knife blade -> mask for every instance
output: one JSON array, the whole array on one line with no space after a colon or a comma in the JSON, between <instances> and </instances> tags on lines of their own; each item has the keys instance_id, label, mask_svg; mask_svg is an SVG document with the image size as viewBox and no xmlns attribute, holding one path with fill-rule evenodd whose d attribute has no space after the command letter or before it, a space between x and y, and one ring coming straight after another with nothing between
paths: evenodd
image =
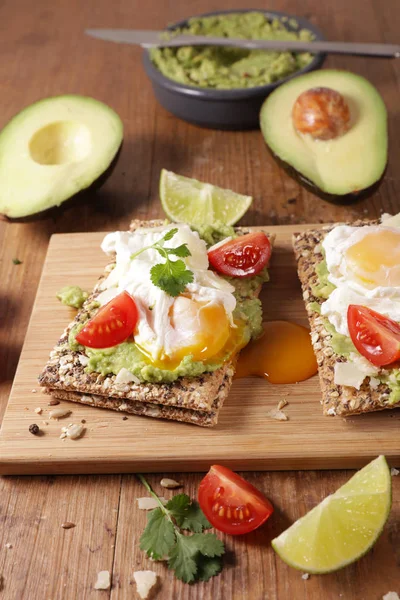
<instances>
[{"instance_id":1,"label":"knife blade","mask_svg":"<svg viewBox=\"0 0 400 600\"><path fill-rule=\"evenodd\" d=\"M300 51L314 53L320 52L334 54L344 54L396 58L400 58L400 44L372 43L334 42L316 40L311 42L297 41L239 39L209 36L200 36L181 34L165 40L165 31L118 29L88 29L84 32L90 36L102 40L135 45L139 45L145 48L158 47L176 47L190 45L209 45L242 47L248 49L260 49L280 51Z\"/></svg>"}]
</instances>

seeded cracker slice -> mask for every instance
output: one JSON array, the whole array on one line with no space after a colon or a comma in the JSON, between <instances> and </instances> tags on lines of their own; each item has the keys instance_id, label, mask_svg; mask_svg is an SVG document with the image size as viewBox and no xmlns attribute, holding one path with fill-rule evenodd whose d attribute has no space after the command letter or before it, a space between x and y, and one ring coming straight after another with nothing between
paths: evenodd
<instances>
[{"instance_id":1,"label":"seeded cracker slice","mask_svg":"<svg viewBox=\"0 0 400 600\"><path fill-rule=\"evenodd\" d=\"M217 424L219 411L228 395L234 372L234 361L229 361L212 373L205 373L198 377L183 377L172 383L116 383L114 375L104 376L98 373L86 373L84 356L79 352L72 351L68 345L68 335L71 328L78 322L86 319L88 314L85 308L95 299L99 292L98 287L102 280L107 276L111 262L73 322L68 326L50 355L50 359L39 378L39 382L45 392L57 398L128 413L167 419L209 427ZM130 229L133 231L139 227L160 226L164 221L132 221Z\"/></svg>"},{"instance_id":2,"label":"seeded cracker slice","mask_svg":"<svg viewBox=\"0 0 400 600\"><path fill-rule=\"evenodd\" d=\"M330 342L331 337L324 324L324 318L311 308L313 301L321 305L324 300L313 295L312 289L318 279L315 267L324 259L321 253L321 242L328 233L341 222L330 226L326 226L319 230L311 230L294 234L293 239L293 246L298 268L298 273L301 284L311 329L312 342L317 359L319 376L322 393L322 398L321 402L324 414L331 416L337 415L344 416L355 415L390 408L396 408L396 404L394 405L389 403L390 388L381 382L375 389L370 386L369 377L365 379L359 390L352 387L334 384L334 367L337 362L345 362L347 359L335 353L332 348ZM379 223L369 221L356 221L352 226L362 226Z\"/></svg>"}]
</instances>

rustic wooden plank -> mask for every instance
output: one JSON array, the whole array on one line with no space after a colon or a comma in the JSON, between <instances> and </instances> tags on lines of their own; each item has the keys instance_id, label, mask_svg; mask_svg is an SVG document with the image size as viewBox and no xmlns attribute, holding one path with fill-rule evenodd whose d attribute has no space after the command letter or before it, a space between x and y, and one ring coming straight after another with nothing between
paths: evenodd
<instances>
[{"instance_id":1,"label":"rustic wooden plank","mask_svg":"<svg viewBox=\"0 0 400 600\"><path fill-rule=\"evenodd\" d=\"M328 478L323 472L295 472L287 476L276 473L247 473L241 474L266 494L275 506L275 512L265 526L247 536L226 536L217 532L226 545L226 554L222 574L206 583L187 585L177 582L164 563L149 561L139 547L139 539L146 523L146 512L138 509L136 499L148 495L146 491L134 476L123 476L114 568L114 584L110 600L127 600L132 597L133 575L134 570L150 569L157 573L158 578L156 598L171 598L182 600L266 600L283 600L294 598L335 600L339 598L365 600L381 598L388 590L398 590L400 571L399 563L400 531L398 525L400 514L400 477L394 477L393 505L390 519L373 551L355 564L334 574L322 576L312 576L307 580L302 580L301 573L285 565L272 549L270 541L329 494L333 492L351 476L352 472L340 472L330 473ZM159 485L164 474L146 475L147 479L157 493L169 499L176 493L184 492L195 499L202 474L167 474L185 484L182 490L166 490Z\"/></svg>"},{"instance_id":2,"label":"rustic wooden plank","mask_svg":"<svg viewBox=\"0 0 400 600\"><path fill-rule=\"evenodd\" d=\"M3 597L9 599L30 600L34 598L55 598L60 599L85 598L92 599L99 598L99 592L94 589L98 571L105 570L112 572L120 493L120 476L58 477L29 478L4 477L0 479L1 516L0 541L0 572L3 577ZM60 526L67 522L75 523L75 528L65 529ZM105 598L109 596L109 592L102 592L100 597ZM9 549L5 544L12 544Z\"/></svg>"}]
</instances>

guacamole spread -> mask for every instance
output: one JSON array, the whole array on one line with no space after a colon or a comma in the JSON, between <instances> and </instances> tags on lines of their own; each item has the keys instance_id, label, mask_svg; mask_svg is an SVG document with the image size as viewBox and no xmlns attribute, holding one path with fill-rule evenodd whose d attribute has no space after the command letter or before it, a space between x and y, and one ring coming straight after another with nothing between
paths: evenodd
<instances>
[{"instance_id":1,"label":"guacamole spread","mask_svg":"<svg viewBox=\"0 0 400 600\"><path fill-rule=\"evenodd\" d=\"M216 46L185 46L176 48L155 48L150 51L151 58L154 64L166 77L186 85L218 89L247 88L266 85L288 76L312 62L312 55L308 53L298 53L257 50L249 50L240 48ZM233 38L274 40L293 40L312 41L313 33L305 29L299 30L296 21L292 19L288 22L289 30L283 20L276 19L270 20L264 13L254 11L243 13L233 13L191 18L185 27L168 32L168 36L182 34L203 35Z\"/></svg>"},{"instance_id":2,"label":"guacamole spread","mask_svg":"<svg viewBox=\"0 0 400 600\"><path fill-rule=\"evenodd\" d=\"M71 350L84 352L90 360L85 368L86 372L97 372L103 375L113 374L117 375L121 369L125 368L141 381L157 383L163 382L170 383L181 377L187 376L195 377L207 372L212 372L219 368L240 348L246 345L252 339L262 334L262 309L261 302L256 296L259 287L265 282L269 280L268 269L264 270L256 276L244 279L226 278L235 288L236 307L233 313L233 318L238 325L234 347L225 349L225 354L219 356L218 361L212 361L206 362L194 361L190 355L184 357L182 361L169 370L155 367L138 347L132 338L112 348L102 349L85 348L77 343L75 337L84 326L88 320L96 314L99 304L95 302L85 305L86 312L69 332L68 344ZM234 237L238 236L233 228L219 223L214 226L209 225L198 229L200 235L209 246L229 236Z\"/></svg>"},{"instance_id":3,"label":"guacamole spread","mask_svg":"<svg viewBox=\"0 0 400 600\"><path fill-rule=\"evenodd\" d=\"M63 304L77 309L81 308L84 303L88 297L88 293L83 290L78 286L66 286L59 290L56 296L61 302Z\"/></svg>"}]
</instances>

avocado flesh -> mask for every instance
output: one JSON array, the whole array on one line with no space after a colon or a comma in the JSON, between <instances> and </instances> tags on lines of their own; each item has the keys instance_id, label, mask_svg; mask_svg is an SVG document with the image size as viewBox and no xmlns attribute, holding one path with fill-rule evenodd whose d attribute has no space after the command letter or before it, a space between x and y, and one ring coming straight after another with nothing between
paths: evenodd
<instances>
[{"instance_id":1,"label":"avocado flesh","mask_svg":"<svg viewBox=\"0 0 400 600\"><path fill-rule=\"evenodd\" d=\"M387 160L387 114L385 105L378 91L363 77L345 71L321 70L297 77L280 86L267 98L262 107L260 117L260 124L265 141L275 155L324 192L331 195L357 194L376 183L383 175ZM292 107L300 94L314 87L327 87L335 90L342 94L350 107L351 117L351 127L344 135L332 140L315 140L311 136L297 133L292 122Z\"/></svg>"},{"instance_id":2,"label":"avocado flesh","mask_svg":"<svg viewBox=\"0 0 400 600\"><path fill-rule=\"evenodd\" d=\"M41 100L21 111L8 123L0 133L0 213L10 218L26 217L60 204L80 191L88 187L106 171L117 153L123 139L123 125L117 114L106 105L92 98L75 95L65 95Z\"/></svg>"}]
</instances>

